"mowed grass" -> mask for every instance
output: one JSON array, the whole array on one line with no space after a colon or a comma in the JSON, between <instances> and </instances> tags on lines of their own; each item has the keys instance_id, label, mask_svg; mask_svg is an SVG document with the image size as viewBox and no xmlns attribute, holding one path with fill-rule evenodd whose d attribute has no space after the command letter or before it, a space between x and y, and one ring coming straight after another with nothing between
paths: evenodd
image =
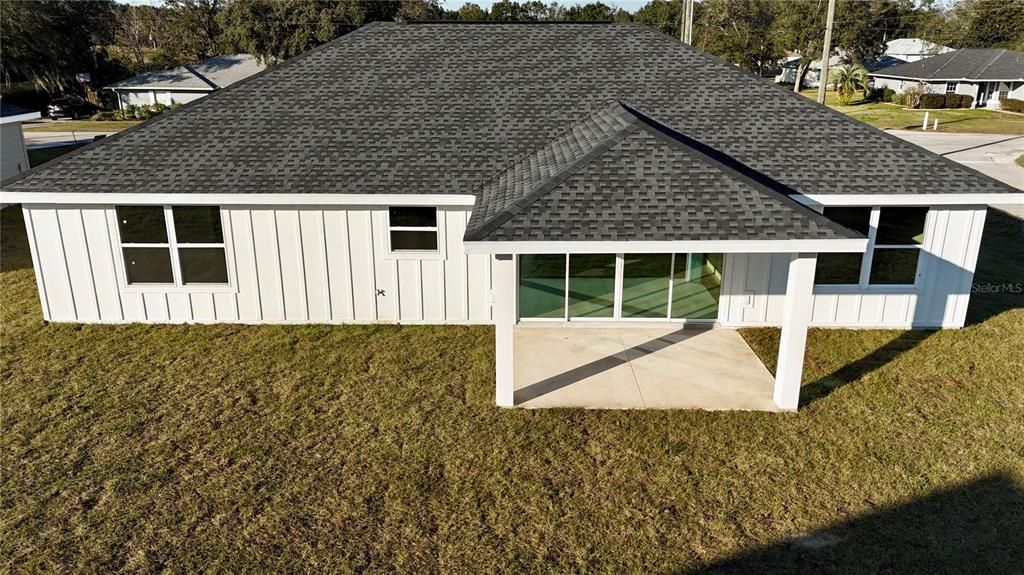
<instances>
[{"instance_id":1,"label":"mowed grass","mask_svg":"<svg viewBox=\"0 0 1024 575\"><path fill-rule=\"evenodd\" d=\"M972 302L974 325L959 331L921 332L815 330L810 334L805 380L808 402L798 414L497 409L493 405L493 329L486 327L332 326L115 326L43 324L18 210L3 210L0 286L0 570L11 572L96 572L587 573L1013 573L1021 569L1024 511L1024 295L1007 290L977 295ZM986 233L978 282L1023 282L1024 252L1016 221L993 211ZM778 331L750 329L743 334L771 366Z\"/></svg>"},{"instance_id":2,"label":"mowed grass","mask_svg":"<svg viewBox=\"0 0 1024 575\"><path fill-rule=\"evenodd\" d=\"M106 121L86 120L59 120L50 122L28 123L23 125L24 131L35 132L117 132L132 127L141 123L141 120L110 120Z\"/></svg>"},{"instance_id":3,"label":"mowed grass","mask_svg":"<svg viewBox=\"0 0 1024 575\"><path fill-rule=\"evenodd\" d=\"M934 120L938 119L938 132L968 133L1024 134L1024 115L1011 114L981 109L944 109L942 110L928 110L928 130L932 130ZM908 110L896 104L860 100L846 106L840 105L836 93L830 90L826 92L826 105L851 117L878 128L889 129L921 130L925 114L925 110ZM817 99L817 89L806 89L800 93L811 99Z\"/></svg>"}]
</instances>

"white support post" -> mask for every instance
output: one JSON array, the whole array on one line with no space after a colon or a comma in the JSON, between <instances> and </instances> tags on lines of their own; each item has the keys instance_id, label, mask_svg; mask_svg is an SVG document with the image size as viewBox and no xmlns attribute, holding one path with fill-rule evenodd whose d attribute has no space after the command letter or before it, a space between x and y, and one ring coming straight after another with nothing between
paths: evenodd
<instances>
[{"instance_id":1,"label":"white support post","mask_svg":"<svg viewBox=\"0 0 1024 575\"><path fill-rule=\"evenodd\" d=\"M515 258L508 254L495 255L493 273L492 295L494 300L495 344L496 405L502 407L512 407L514 403L513 362L513 328L516 321L516 275Z\"/></svg>"},{"instance_id":2,"label":"white support post","mask_svg":"<svg viewBox=\"0 0 1024 575\"><path fill-rule=\"evenodd\" d=\"M781 409L796 410L798 406L808 327L811 319L813 285L817 254L792 254L789 266L786 294L784 304L782 326L773 397L774 401Z\"/></svg>"}]
</instances>

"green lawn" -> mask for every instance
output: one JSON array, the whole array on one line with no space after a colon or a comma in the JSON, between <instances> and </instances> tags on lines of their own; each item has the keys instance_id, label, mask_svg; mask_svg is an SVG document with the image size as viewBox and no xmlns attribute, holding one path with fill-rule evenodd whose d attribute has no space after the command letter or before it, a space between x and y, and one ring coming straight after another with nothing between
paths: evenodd
<instances>
[{"instance_id":1,"label":"green lawn","mask_svg":"<svg viewBox=\"0 0 1024 575\"><path fill-rule=\"evenodd\" d=\"M24 125L24 130L32 132L117 132L137 125L142 122L138 120L108 121L78 120L58 120L60 121L34 124L30 123Z\"/></svg>"},{"instance_id":2,"label":"green lawn","mask_svg":"<svg viewBox=\"0 0 1024 575\"><path fill-rule=\"evenodd\" d=\"M798 414L571 410L501 410L494 407L492 331L489 327L47 325L42 322L19 210L5 209L0 246L0 572L276 572L535 573L1014 573L1024 564L1024 352L1024 294L980 293L972 301L970 328L939 332L813 330L809 338L804 406ZM1024 245L1015 220L993 212L986 230L978 282L1024 282ZM755 350L772 364L777 330L744 331Z\"/></svg>"},{"instance_id":3,"label":"green lawn","mask_svg":"<svg viewBox=\"0 0 1024 575\"><path fill-rule=\"evenodd\" d=\"M929 110L929 131L934 120L939 119L938 132L974 133L1024 134L1024 115L1016 115L987 110L965 109L952 109L950 110ZM878 128L917 130L921 128L925 112L920 110L907 110L896 104L862 101L856 102L848 106L839 105L837 95L829 90L826 94L826 105L854 118ZM813 89L800 92L807 97L816 100L817 90Z\"/></svg>"},{"instance_id":4,"label":"green lawn","mask_svg":"<svg viewBox=\"0 0 1024 575\"><path fill-rule=\"evenodd\" d=\"M81 143L62 146L57 146L42 148L29 149L27 152L30 164L33 168L45 163L85 145L87 143Z\"/></svg>"}]
</instances>

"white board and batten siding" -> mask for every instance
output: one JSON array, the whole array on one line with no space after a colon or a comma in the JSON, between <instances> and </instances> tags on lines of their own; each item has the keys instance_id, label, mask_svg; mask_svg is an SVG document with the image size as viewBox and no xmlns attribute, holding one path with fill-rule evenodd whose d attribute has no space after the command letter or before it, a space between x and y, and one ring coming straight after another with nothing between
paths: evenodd
<instances>
[{"instance_id":1,"label":"white board and batten siding","mask_svg":"<svg viewBox=\"0 0 1024 575\"><path fill-rule=\"evenodd\" d=\"M492 255L465 255L461 242L470 213L466 207L439 207L439 256L397 259L387 254L387 207L223 207L222 214L230 287L191 288L126 285L114 206L25 205L24 210L44 318L56 322L111 323L140 322L163 323L492 323Z\"/></svg>"},{"instance_id":2,"label":"white board and batten siding","mask_svg":"<svg viewBox=\"0 0 1024 575\"><path fill-rule=\"evenodd\" d=\"M963 327L986 215L985 207L959 208L930 210L919 265L916 286L909 287L836 288L832 286L816 286L813 298L812 327L864 328ZM781 326L790 254L729 254L726 258L721 295L719 321L726 326Z\"/></svg>"}]
</instances>

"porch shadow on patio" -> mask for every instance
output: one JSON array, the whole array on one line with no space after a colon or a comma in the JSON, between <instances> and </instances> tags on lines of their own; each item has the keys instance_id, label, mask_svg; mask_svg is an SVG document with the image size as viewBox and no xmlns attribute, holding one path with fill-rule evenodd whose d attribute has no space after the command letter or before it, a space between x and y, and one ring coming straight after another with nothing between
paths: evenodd
<instances>
[{"instance_id":1,"label":"porch shadow on patio","mask_svg":"<svg viewBox=\"0 0 1024 575\"><path fill-rule=\"evenodd\" d=\"M756 410L779 411L773 399L774 378L738 333L727 329L681 329L677 326L627 327L600 327L561 325L557 327L519 325L514 329L515 405L519 407L578 407L604 409L663 409Z\"/></svg>"}]
</instances>

